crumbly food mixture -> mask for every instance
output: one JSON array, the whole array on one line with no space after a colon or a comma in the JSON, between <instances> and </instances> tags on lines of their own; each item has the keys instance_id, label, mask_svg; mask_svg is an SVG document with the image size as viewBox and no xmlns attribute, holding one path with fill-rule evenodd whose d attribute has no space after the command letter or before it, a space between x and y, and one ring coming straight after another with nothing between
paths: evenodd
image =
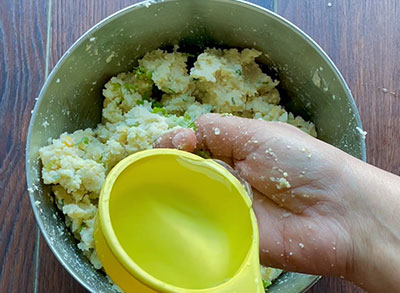
<instances>
[{"instance_id":1,"label":"crumbly food mixture","mask_svg":"<svg viewBox=\"0 0 400 293\"><path fill-rule=\"evenodd\" d=\"M130 154L151 148L156 139L165 133L178 128L195 128L194 120L206 113L227 113L243 117L289 123L316 137L316 132L313 123L305 121L300 117L288 112L279 104L280 100L279 92L276 88L279 82L263 72L255 60L262 53L254 49L245 49L241 51L234 49L207 49L197 57L192 68L187 67L188 54L180 52L175 48L173 52L155 50L148 53L139 61L139 65L132 72L122 73L110 79L103 90L104 100L102 115L102 122L93 129L78 130L72 133L64 133L58 138L52 140L51 144L40 149L40 157L43 163L42 176L44 183L52 185L57 205L65 216L66 224L78 241L78 246L89 259L96 269L101 269L102 265L96 255L93 238L94 218L96 213L100 190L107 174L115 164ZM262 268L263 277L267 285L280 272L279 270Z\"/></svg>"}]
</instances>

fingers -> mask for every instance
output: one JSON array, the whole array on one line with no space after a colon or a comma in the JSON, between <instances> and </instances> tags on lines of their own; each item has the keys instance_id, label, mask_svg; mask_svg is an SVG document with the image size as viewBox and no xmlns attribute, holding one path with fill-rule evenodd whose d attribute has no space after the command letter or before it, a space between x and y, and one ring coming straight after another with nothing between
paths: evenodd
<instances>
[{"instance_id":1,"label":"fingers","mask_svg":"<svg viewBox=\"0 0 400 293\"><path fill-rule=\"evenodd\" d=\"M321 177L326 177L323 173L326 156L320 161L320 141L313 151L312 146L316 143L313 138L294 127L283 123L275 123L258 120L212 114L208 114L200 117L196 122L198 130L195 135L191 129L178 129L161 137L156 144L155 148L175 148L191 152L197 149L210 150L212 158L222 160L236 169L242 178L277 204L286 207L296 213L300 213L318 201L314 193L320 189L314 182L321 182ZM318 160L318 172L312 169L317 165L313 162Z\"/></svg>"},{"instance_id":2,"label":"fingers","mask_svg":"<svg viewBox=\"0 0 400 293\"><path fill-rule=\"evenodd\" d=\"M189 152L193 152L196 147L196 136L192 129L182 128L165 134L157 140L154 146L156 148L173 148Z\"/></svg>"},{"instance_id":3,"label":"fingers","mask_svg":"<svg viewBox=\"0 0 400 293\"><path fill-rule=\"evenodd\" d=\"M280 268L284 265L286 265L284 256L282 254L284 240L282 237L282 221L281 223L282 216L288 214L285 210L279 207L255 189L253 189L253 209L257 218L260 241L260 257L261 263L265 265Z\"/></svg>"},{"instance_id":4,"label":"fingers","mask_svg":"<svg viewBox=\"0 0 400 293\"><path fill-rule=\"evenodd\" d=\"M303 246L306 241L302 240L302 232L307 233L302 225L303 219L296 216L286 209L278 206L272 201L257 191L253 189L253 208L258 222L260 242L260 260L263 265L276 268L280 268L284 270L297 271L301 271L303 267L309 266L312 269ZM309 249L308 244L306 249Z\"/></svg>"},{"instance_id":5,"label":"fingers","mask_svg":"<svg viewBox=\"0 0 400 293\"><path fill-rule=\"evenodd\" d=\"M281 128L275 123L271 123L259 120L241 118L230 116L230 117L213 114L209 114L200 117L196 122L198 130L197 133L198 147L209 150L213 157L231 158L232 163L235 169L239 171L240 175L253 186L265 194L270 193L275 184L268 179L271 177L271 168L277 166L281 162L276 162L277 158L277 152L273 152L271 148L279 138L277 134Z\"/></svg>"},{"instance_id":6,"label":"fingers","mask_svg":"<svg viewBox=\"0 0 400 293\"><path fill-rule=\"evenodd\" d=\"M310 231L303 225L309 226L310 224L300 217L298 217L287 210L278 206L272 201L261 194L257 191L253 189L253 208L258 222L260 241L260 260L263 265L293 271L301 271L314 270L314 264L310 262L309 257L316 253L306 238Z\"/></svg>"},{"instance_id":7,"label":"fingers","mask_svg":"<svg viewBox=\"0 0 400 293\"><path fill-rule=\"evenodd\" d=\"M247 182L277 204L285 207L296 213L300 213L312 205L316 204L319 200L314 195L314 191L319 189L315 182L321 182L321 177L325 177L323 172L326 168L326 156L321 156L321 143L295 127L283 123L269 122L258 120L212 114L201 116L196 122L198 129L197 133L198 147L209 150L213 157L223 158L231 164ZM316 161L318 161L318 171L315 171Z\"/></svg>"},{"instance_id":8,"label":"fingers","mask_svg":"<svg viewBox=\"0 0 400 293\"><path fill-rule=\"evenodd\" d=\"M252 119L240 118L232 116L223 116L216 114L208 114L200 117L196 122L198 130L196 134L198 143L198 148L207 149L211 152L213 156L219 157L230 158L234 160L241 160L245 158L247 154L254 150L254 147L257 147L257 139L251 140L259 128L266 126L266 122Z\"/></svg>"}]
</instances>

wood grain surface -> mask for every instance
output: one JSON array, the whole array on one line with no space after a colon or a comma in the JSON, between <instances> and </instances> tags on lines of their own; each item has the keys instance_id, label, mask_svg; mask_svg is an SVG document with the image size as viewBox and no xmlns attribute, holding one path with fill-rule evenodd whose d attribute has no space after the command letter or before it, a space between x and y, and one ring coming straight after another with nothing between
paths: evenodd
<instances>
[{"instance_id":1,"label":"wood grain surface","mask_svg":"<svg viewBox=\"0 0 400 293\"><path fill-rule=\"evenodd\" d=\"M351 89L360 113L364 128L368 133L366 141L367 147L367 162L396 174L400 174L400 157L398 144L400 140L400 19L400 0L383 0L332 1L310 0L305 1L285 0L279 0L278 13L298 26L313 38L328 54L338 67Z\"/></svg>"},{"instance_id":2,"label":"wood grain surface","mask_svg":"<svg viewBox=\"0 0 400 293\"><path fill-rule=\"evenodd\" d=\"M31 112L36 97L44 81L45 69L45 52L47 21L47 7L45 1L35 1L25 0L21 1L7 0L0 0L0 7L0 292L30 292L34 291L35 269L35 250L37 231L36 224L29 203L25 180L25 140Z\"/></svg>"},{"instance_id":3,"label":"wood grain surface","mask_svg":"<svg viewBox=\"0 0 400 293\"><path fill-rule=\"evenodd\" d=\"M36 233L37 229L32 214L25 185L24 152L27 129L35 98L38 94L47 70L51 69L76 39L100 20L118 10L139 1L119 0L87 0L83 1L45 0L0 0L0 200L0 292L86 292L83 288L65 271L55 258L42 238L37 241ZM370 163L400 175L400 157L397 146L400 136L400 40L400 2L396 0L339 0L335 1L309 0L253 0L252 2L277 12L297 25L312 37L331 57L348 83L356 100L367 135L367 156ZM324 278L308 292L364 292L354 285L339 278Z\"/></svg>"}]
</instances>

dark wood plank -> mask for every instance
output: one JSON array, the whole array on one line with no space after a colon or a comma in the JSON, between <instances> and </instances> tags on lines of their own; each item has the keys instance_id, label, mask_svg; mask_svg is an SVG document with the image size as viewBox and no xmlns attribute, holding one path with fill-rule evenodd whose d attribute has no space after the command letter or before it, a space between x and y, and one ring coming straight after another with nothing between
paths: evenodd
<instances>
[{"instance_id":1,"label":"dark wood plank","mask_svg":"<svg viewBox=\"0 0 400 293\"><path fill-rule=\"evenodd\" d=\"M141 2L141 0L115 0L111 1L103 0L71 1L53 0L52 15L52 42L50 58L50 68L53 68L57 62L71 45L83 34L93 26L106 17L123 8L127 7L136 3Z\"/></svg>"},{"instance_id":2,"label":"dark wood plank","mask_svg":"<svg viewBox=\"0 0 400 293\"><path fill-rule=\"evenodd\" d=\"M74 1L52 0L52 20L51 47L49 64L52 69L65 52L80 36L97 23L104 18L121 9L141 1L129 0L115 0L111 1L103 0ZM48 247L42 237L40 244L40 255L38 288L38 292L57 292L61 293L74 292L86 292L81 285L70 276L60 264Z\"/></svg>"},{"instance_id":3,"label":"dark wood plank","mask_svg":"<svg viewBox=\"0 0 400 293\"><path fill-rule=\"evenodd\" d=\"M38 274L39 277L38 282L38 292L50 292L67 293L72 292L76 293L87 292L64 268L59 262L49 248L43 237L41 236L39 249L40 255L39 267Z\"/></svg>"},{"instance_id":4,"label":"dark wood plank","mask_svg":"<svg viewBox=\"0 0 400 293\"><path fill-rule=\"evenodd\" d=\"M247 1L252 3L268 9L272 11L274 11L274 0L249 0Z\"/></svg>"},{"instance_id":5,"label":"dark wood plank","mask_svg":"<svg viewBox=\"0 0 400 293\"><path fill-rule=\"evenodd\" d=\"M113 1L101 0L97 1L93 0L85 1L69 1L53 0L53 5L52 40L52 46L50 62L50 67L52 68L62 56L69 47L84 33L90 28L107 16L121 9L139 2L143 2L140 0L117 0ZM274 10L274 0L249 0L249 2L256 4L271 10Z\"/></svg>"},{"instance_id":6,"label":"dark wood plank","mask_svg":"<svg viewBox=\"0 0 400 293\"><path fill-rule=\"evenodd\" d=\"M336 64L343 75L352 91L359 109L364 128L368 133L366 141L368 162L396 174L400 174L400 157L398 151L398 143L400 139L400 72L400 36L399 32L400 22L398 16L400 12L400 3L395 0L382 1L378 0L354 1L339 0L331 1L310 0L304 1L279 0L278 13L296 24L308 34L326 51ZM364 292L351 284L339 279L331 278L325 278L316 285L310 292Z\"/></svg>"},{"instance_id":7,"label":"dark wood plank","mask_svg":"<svg viewBox=\"0 0 400 293\"><path fill-rule=\"evenodd\" d=\"M368 133L366 142L368 162L394 173L400 174L400 157L398 153L398 148L400 119L399 115L400 107L400 53L398 49L400 45L400 20L398 16L400 12L400 2L393 0L381 1L377 0L355 1L337 0L332 2L332 7L327 6L328 1L310 0L300 2L287 0L279 0L279 13L300 27L322 46L336 64L351 88L360 112L364 128Z\"/></svg>"},{"instance_id":8,"label":"dark wood plank","mask_svg":"<svg viewBox=\"0 0 400 293\"><path fill-rule=\"evenodd\" d=\"M44 80L45 66L45 50L47 26L47 19L46 0L35 1L23 0L2 0L0 4L0 135L0 267L0 292L34 292L35 260L34 256L37 229L28 198L25 176L25 142L31 111L36 97Z\"/></svg>"}]
</instances>

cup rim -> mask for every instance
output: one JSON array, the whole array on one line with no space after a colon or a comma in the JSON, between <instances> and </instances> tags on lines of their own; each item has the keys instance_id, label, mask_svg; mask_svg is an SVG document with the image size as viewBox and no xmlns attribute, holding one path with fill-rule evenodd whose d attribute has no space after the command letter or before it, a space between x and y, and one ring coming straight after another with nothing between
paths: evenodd
<instances>
[{"instance_id":1,"label":"cup rim","mask_svg":"<svg viewBox=\"0 0 400 293\"><path fill-rule=\"evenodd\" d=\"M159 148L141 151L133 154L125 158L119 162L113 168L107 176L100 193L98 211L99 225L107 244L120 265L134 277L140 281L161 292L180 292L195 291L200 292L204 290L215 290L228 284L244 270L255 247L259 240L258 227L254 213L252 210L252 203L245 189L238 179L222 166L216 162L210 159L205 159L194 154L179 150ZM223 175L240 194L240 198L249 210L252 240L250 243L245 256L235 273L226 281L213 287L197 289L180 287L168 284L148 273L132 260L118 240L111 223L109 199L114 184L120 175L130 166L134 163L146 158L162 155L169 155L188 159L193 161L200 162L205 166Z\"/></svg>"}]
</instances>

